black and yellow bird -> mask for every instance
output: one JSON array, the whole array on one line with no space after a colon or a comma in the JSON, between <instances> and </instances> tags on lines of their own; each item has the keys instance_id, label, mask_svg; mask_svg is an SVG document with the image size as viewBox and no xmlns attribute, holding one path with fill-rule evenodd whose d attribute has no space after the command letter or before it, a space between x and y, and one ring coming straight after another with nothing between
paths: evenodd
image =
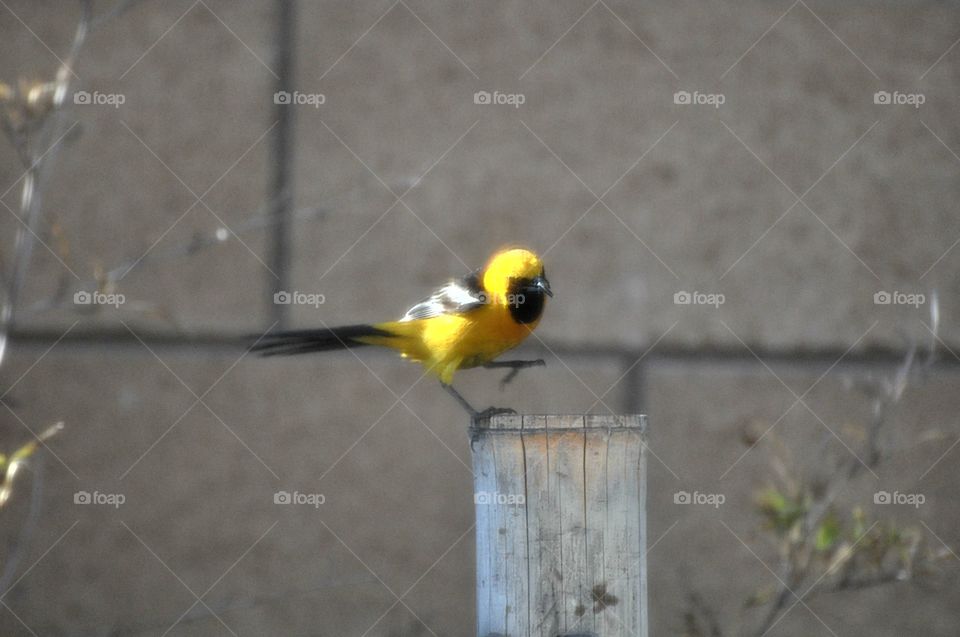
<instances>
[{"instance_id":1,"label":"black and yellow bird","mask_svg":"<svg viewBox=\"0 0 960 637\"><path fill-rule=\"evenodd\" d=\"M500 354L520 344L537 326L542 316L547 296L553 296L541 258L529 249L511 248L496 252L484 267L462 278L448 282L423 301L413 306L397 321L270 333L251 348L265 356L301 354L336 350L371 345L387 347L399 351L403 357L423 364L428 372L436 376L442 385L476 420L497 413L510 412L514 410L492 407L482 412L475 410L451 385L454 375L459 369L480 367L512 369L503 382L508 382L520 369L544 364L543 360L522 360L494 361Z\"/></svg>"}]
</instances>

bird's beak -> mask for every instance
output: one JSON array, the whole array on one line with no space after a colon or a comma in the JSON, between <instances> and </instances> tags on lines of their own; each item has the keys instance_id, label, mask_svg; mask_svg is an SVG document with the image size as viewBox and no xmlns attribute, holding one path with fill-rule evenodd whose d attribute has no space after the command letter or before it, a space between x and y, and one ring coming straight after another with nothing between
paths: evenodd
<instances>
[{"instance_id":1,"label":"bird's beak","mask_svg":"<svg viewBox=\"0 0 960 637\"><path fill-rule=\"evenodd\" d=\"M537 276L533 281L535 287L541 290L548 296L553 297L549 282L546 278L542 276Z\"/></svg>"}]
</instances>

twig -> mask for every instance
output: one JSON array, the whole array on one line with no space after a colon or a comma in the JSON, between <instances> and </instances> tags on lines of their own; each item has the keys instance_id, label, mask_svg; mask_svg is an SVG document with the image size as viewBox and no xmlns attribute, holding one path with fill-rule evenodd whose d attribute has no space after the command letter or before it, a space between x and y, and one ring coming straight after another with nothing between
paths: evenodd
<instances>
[{"instance_id":1,"label":"twig","mask_svg":"<svg viewBox=\"0 0 960 637\"><path fill-rule=\"evenodd\" d=\"M32 463L33 475L29 512L19 531L16 539L10 550L0 578L0 595L5 594L11 585L21 558L27 547L38 522L41 509L44 469L44 460L42 454Z\"/></svg>"},{"instance_id":2,"label":"twig","mask_svg":"<svg viewBox=\"0 0 960 637\"><path fill-rule=\"evenodd\" d=\"M934 361L937 348L936 336L939 326L939 305L937 291L931 293L930 313L931 335L926 358L917 365L918 347L916 341L911 340L903 361L892 378L880 378L861 381L858 385L871 400L871 415L866 432L866 460L862 462L858 456L846 456L838 464L820 495L816 496L803 518L798 537L784 539L777 592L769 610L756 633L759 637L766 634L778 621L800 584L806 580L813 561L816 532L835 503L843 488L867 469L872 470L882 459L880 438L889 420L891 409L901 398L911 379L916 376L924 377ZM846 581L840 590L867 586L875 578ZM885 581L886 575L881 575L878 582Z\"/></svg>"},{"instance_id":3,"label":"twig","mask_svg":"<svg viewBox=\"0 0 960 637\"><path fill-rule=\"evenodd\" d=\"M90 0L80 0L81 13L69 52L58 69L53 83L51 120L43 125L40 132L49 131L48 136L39 135L46 142L53 143L53 147L43 150L43 154L35 156L28 139L29 129L24 135L11 128L5 119L5 129L19 152L26 171L23 177L20 200L21 224L18 228L14 242L13 263L6 282L6 288L0 312L0 364L2 364L9 331L16 319L16 309L26 278L41 217L41 188L47 168L54 160L58 151L56 142L62 135L62 115L61 108L70 85L70 77L87 34L92 12Z\"/></svg>"},{"instance_id":4,"label":"twig","mask_svg":"<svg viewBox=\"0 0 960 637\"><path fill-rule=\"evenodd\" d=\"M226 243L234 236L240 236L276 225L278 218L276 214L262 214L258 213L233 226L230 233L224 228L217 228L210 232L194 234L190 239L165 249L159 248L151 252L147 256L129 257L100 275L81 282L80 288L89 292L96 291L104 293L114 290L121 280L136 267L149 263L155 264L193 256L206 250ZM65 279L48 298L25 307L17 313L22 317L29 317L55 310L96 311L96 306L76 306L69 294L73 289ZM140 314L155 314L176 328L179 324L175 316L158 304L145 302L129 301L119 309ZM311 221L321 218L327 211L322 208L307 207L295 210L290 217L290 221ZM269 202L262 206L261 210L271 208Z\"/></svg>"}]
</instances>

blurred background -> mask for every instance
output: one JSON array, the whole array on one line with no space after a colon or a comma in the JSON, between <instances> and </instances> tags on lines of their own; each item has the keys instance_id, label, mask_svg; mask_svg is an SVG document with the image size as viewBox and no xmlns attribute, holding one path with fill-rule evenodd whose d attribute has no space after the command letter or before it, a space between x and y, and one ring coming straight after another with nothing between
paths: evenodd
<instances>
[{"instance_id":1,"label":"blurred background","mask_svg":"<svg viewBox=\"0 0 960 637\"><path fill-rule=\"evenodd\" d=\"M960 347L960 157L958 7L945 2L624 2L615 0L536 2L122 0L116 3L3 0L0 5L0 232L2 327L0 445L7 456L1 503L0 632L7 635L469 635L474 633L474 501L466 415L419 367L375 351L275 360L245 355L248 337L276 328L395 318L449 277L466 274L504 244L528 245L542 254L556 296L520 356L545 358L547 368L524 371L502 392L499 371L463 371L456 386L475 405L509 405L524 413L648 413L649 627L652 635L956 635L960 630L958 498ZM279 492L306 494L313 504L274 503Z\"/></svg>"}]
</instances>

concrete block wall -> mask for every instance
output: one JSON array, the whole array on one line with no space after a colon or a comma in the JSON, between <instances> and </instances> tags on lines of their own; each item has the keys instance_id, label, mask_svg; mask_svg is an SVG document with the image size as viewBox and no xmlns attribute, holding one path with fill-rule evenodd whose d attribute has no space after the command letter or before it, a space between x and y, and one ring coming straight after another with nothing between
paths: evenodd
<instances>
[{"instance_id":1,"label":"concrete block wall","mask_svg":"<svg viewBox=\"0 0 960 637\"><path fill-rule=\"evenodd\" d=\"M269 273L271 230L247 228L267 211L275 120L272 3L142 2L92 33L75 69L75 89L125 96L122 106L67 104L63 117L69 128L43 197L47 217L69 242L68 271L44 248L37 248L25 307L46 300L64 277L70 292L63 307L24 315L0 377L11 407L0 411L4 444L10 448L50 421L68 422L43 459L42 513L0 617L3 634L162 634L182 615L170 634L470 635L473 629L473 501L464 416L417 367L378 353L276 361L245 358L238 337L269 327L275 273L294 290L325 295L323 305L290 307L292 325L390 319L447 277L478 266L502 243L524 243L544 253L556 296L525 355L546 357L547 368L525 372L504 392L485 371L463 372L457 383L471 399L532 412L641 411L650 415L650 573L652 634L678 634L690 589L717 606L730 635L746 631L756 616L739 610L744 598L773 582L774 553L753 510L753 494L770 480L769 449L761 445L740 460L744 423L774 423L804 467L815 467L825 425L839 433L827 446L833 455L853 446L869 405L841 387L843 377L888 372L909 338L926 339L931 289L940 293L942 361L926 384L910 390L894 416L892 461L842 498L843 505L869 504L878 487L924 492L928 502L916 511L878 511L926 529L928 541L958 546L955 466L958 302L960 131L954 108L960 77L954 8L938 3L634 3L300 2L292 90L325 97L323 105L294 104L294 221L287 272ZM952 635L958 630L956 563L926 590L905 582L866 592L818 596L794 610L769 634ZM0 80L49 76L65 53L79 12L72 5L15 1L0 9ZM76 312L71 292L90 288L95 273L144 256L117 285L129 303L93 314ZM0 154L0 199L16 212L21 165L7 144ZM724 492L726 504L715 510L673 504L676 490ZM28 481L1 521L9 547L29 507ZM120 508L74 505L78 490L125 494ZM325 494L320 508L275 505L280 490ZM920 307L874 304L879 291L927 295ZM874 103L876 91L924 95L921 107ZM0 209L0 254L8 258L18 221ZM720 307L674 303L680 292L722 295ZM183 255L190 242L222 231L228 237L218 246ZM723 104L676 104L677 91L722 97ZM520 105L474 103L478 91L511 95ZM814 413L789 406L825 372L807 401Z\"/></svg>"}]
</instances>

